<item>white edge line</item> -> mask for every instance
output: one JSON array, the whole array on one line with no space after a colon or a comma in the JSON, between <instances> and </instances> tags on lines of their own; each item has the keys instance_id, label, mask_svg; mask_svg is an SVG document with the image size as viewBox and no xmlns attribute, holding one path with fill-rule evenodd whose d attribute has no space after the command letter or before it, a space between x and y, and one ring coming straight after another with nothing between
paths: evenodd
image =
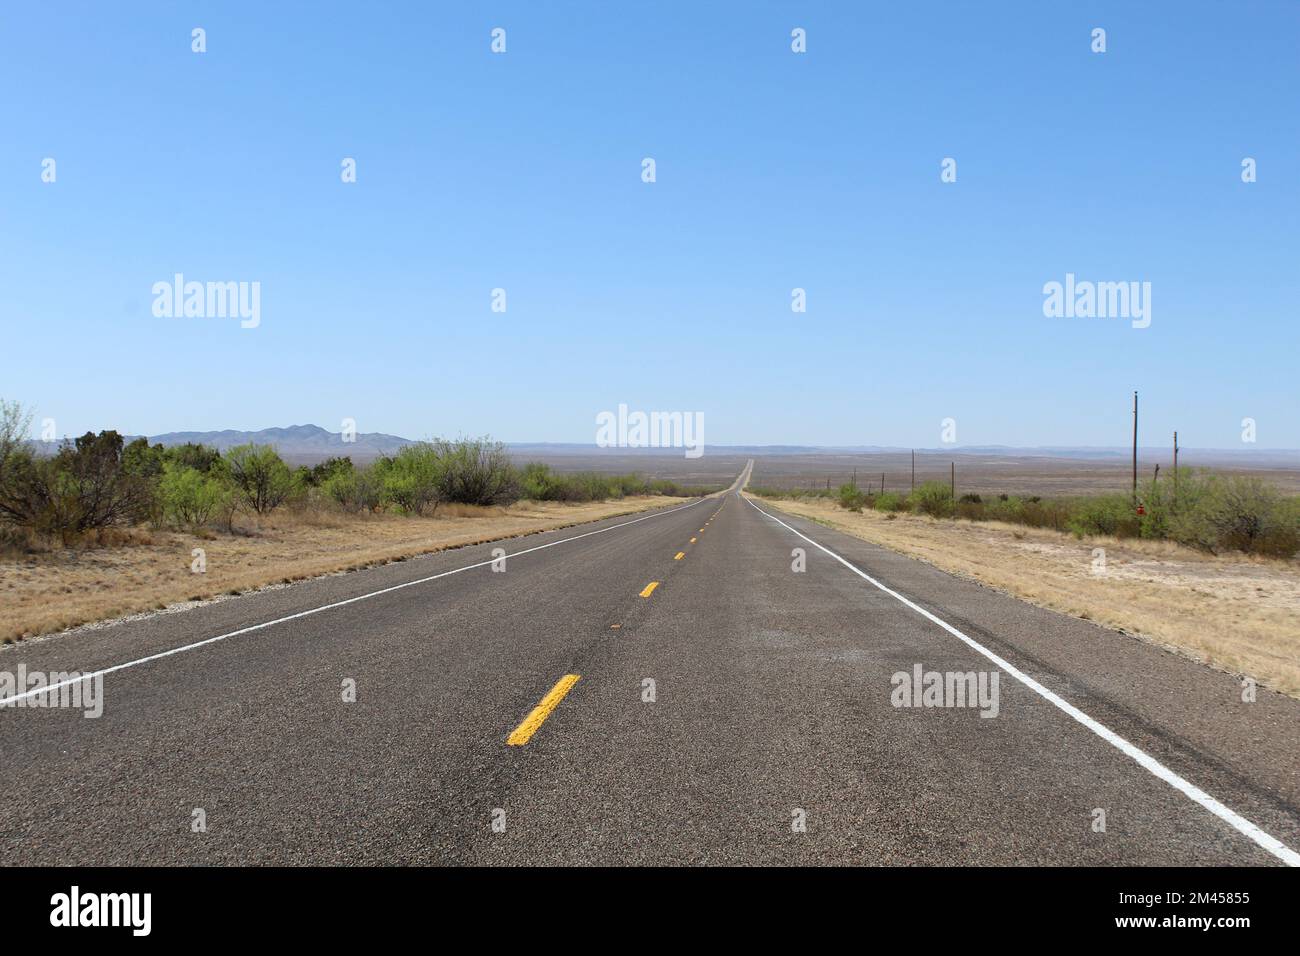
<instances>
[{"instance_id":1,"label":"white edge line","mask_svg":"<svg viewBox=\"0 0 1300 956\"><path fill-rule=\"evenodd\" d=\"M64 687L188 651L210 644L396 591L492 564L497 558L483 561L385 588L250 626L89 673L82 676L31 690L0 700L0 708L30 697L51 692ZM670 514L696 506L712 496L707 496L691 503L617 524L505 555L506 559L527 554Z\"/></svg>"},{"instance_id":2,"label":"white edge line","mask_svg":"<svg viewBox=\"0 0 1300 956\"><path fill-rule=\"evenodd\" d=\"M756 510L837 560L871 584L942 628L988 659L1007 673L1132 759L1155 776L1181 792L1289 866L1300 866L1300 855L1285 844L1165 766L1141 749L1083 712L959 630L917 604L873 578L847 560L761 508L750 499L745 498Z\"/></svg>"}]
</instances>

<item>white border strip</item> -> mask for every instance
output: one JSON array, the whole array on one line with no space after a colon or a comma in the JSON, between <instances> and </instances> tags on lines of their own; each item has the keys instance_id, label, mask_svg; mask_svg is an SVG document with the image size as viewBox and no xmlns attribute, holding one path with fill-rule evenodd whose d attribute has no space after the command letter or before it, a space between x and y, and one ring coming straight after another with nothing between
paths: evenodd
<instances>
[{"instance_id":1,"label":"white border strip","mask_svg":"<svg viewBox=\"0 0 1300 956\"><path fill-rule=\"evenodd\" d=\"M224 640L396 591L492 564L497 558L481 562L389 587L240 629L134 660L9 697L0 700L0 708L26 698L55 691L63 687L188 651ZM709 495L689 504L658 512L614 525L505 555L506 559L539 551L690 508L708 500Z\"/></svg>"},{"instance_id":2,"label":"white border strip","mask_svg":"<svg viewBox=\"0 0 1300 956\"><path fill-rule=\"evenodd\" d=\"M1020 682L1129 757L1151 773L1209 811L1290 867L1300 866L1300 854L1168 768L1142 750L1052 692L996 654L917 604L873 578L839 555L764 510L745 498L756 510L832 557L877 588L950 633Z\"/></svg>"}]
</instances>

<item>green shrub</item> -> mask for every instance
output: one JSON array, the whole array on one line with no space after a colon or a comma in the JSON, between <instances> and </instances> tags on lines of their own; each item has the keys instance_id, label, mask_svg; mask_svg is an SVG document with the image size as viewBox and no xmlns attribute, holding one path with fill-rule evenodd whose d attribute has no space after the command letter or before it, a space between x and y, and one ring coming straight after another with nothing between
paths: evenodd
<instances>
[{"instance_id":1,"label":"green shrub","mask_svg":"<svg viewBox=\"0 0 1300 956\"><path fill-rule=\"evenodd\" d=\"M522 497L537 501L582 502L622 497L623 482L616 482L613 477L586 472L560 475L556 473L547 464L534 462L525 465L519 476L519 492Z\"/></svg>"},{"instance_id":2,"label":"green shrub","mask_svg":"<svg viewBox=\"0 0 1300 956\"><path fill-rule=\"evenodd\" d=\"M345 473L350 473L355 469L350 457L332 457L307 469L303 479L305 484L311 487L321 487L331 478L338 474Z\"/></svg>"},{"instance_id":3,"label":"green shrub","mask_svg":"<svg viewBox=\"0 0 1300 956\"><path fill-rule=\"evenodd\" d=\"M461 439L455 441L435 440L432 446L439 460L438 487L441 500L474 505L493 505L510 504L520 497L518 476L504 445L486 438L478 439Z\"/></svg>"},{"instance_id":4,"label":"green shrub","mask_svg":"<svg viewBox=\"0 0 1300 956\"><path fill-rule=\"evenodd\" d=\"M952 499L950 486L940 482L930 481L922 484L912 493L911 497L913 508L919 513L928 515L932 517L948 517L954 515L954 504Z\"/></svg>"},{"instance_id":5,"label":"green shrub","mask_svg":"<svg viewBox=\"0 0 1300 956\"><path fill-rule=\"evenodd\" d=\"M166 448L163 456L166 460L179 466L191 468L206 473L218 466L223 460L220 450L198 443L187 443Z\"/></svg>"},{"instance_id":6,"label":"green shrub","mask_svg":"<svg viewBox=\"0 0 1300 956\"><path fill-rule=\"evenodd\" d=\"M644 479L637 474L605 475L589 472L557 474L546 464L534 462L525 465L517 474L519 496L530 500L576 502L615 500L634 495L658 495L676 497L688 497L710 493L718 488L687 488L670 479Z\"/></svg>"},{"instance_id":7,"label":"green shrub","mask_svg":"<svg viewBox=\"0 0 1300 956\"><path fill-rule=\"evenodd\" d=\"M267 514L282 504L295 490L294 475L273 447L248 444L231 448L224 457L229 470L230 479L244 504L259 515Z\"/></svg>"},{"instance_id":8,"label":"green shrub","mask_svg":"<svg viewBox=\"0 0 1300 956\"><path fill-rule=\"evenodd\" d=\"M906 497L894 493L862 494L851 481L833 492L842 506L851 510L869 506L891 515L906 508L937 517L955 516L973 521L992 520L1072 533L1080 537L1098 535L1170 540L1212 552L1233 550L1288 559L1300 553L1300 497L1287 497L1260 479L1247 476L1227 476L1180 468L1176 477L1170 472L1141 484L1138 496L1144 514L1139 515L1130 494L1116 494L1045 499L1037 495L1021 497L1003 493L987 498L969 492L953 503L947 483L928 482ZM773 489L756 487L750 490L759 497L792 499L827 496L822 488Z\"/></svg>"},{"instance_id":9,"label":"green shrub","mask_svg":"<svg viewBox=\"0 0 1300 956\"><path fill-rule=\"evenodd\" d=\"M322 481L321 489L324 494L346 511L369 513L379 506L383 499L383 486L382 481L376 469L372 468L356 468L338 469Z\"/></svg>"},{"instance_id":10,"label":"green shrub","mask_svg":"<svg viewBox=\"0 0 1300 956\"><path fill-rule=\"evenodd\" d=\"M1068 528L1078 536L1101 535L1132 537L1139 533L1139 523L1131 497L1120 494L1079 498L1068 521Z\"/></svg>"},{"instance_id":11,"label":"green shrub","mask_svg":"<svg viewBox=\"0 0 1300 956\"><path fill-rule=\"evenodd\" d=\"M880 512L895 513L909 510L910 506L907 496L891 492L884 492L874 497L874 508Z\"/></svg>"},{"instance_id":12,"label":"green shrub","mask_svg":"<svg viewBox=\"0 0 1300 956\"><path fill-rule=\"evenodd\" d=\"M25 446L9 454L0 495L0 513L16 524L42 535L60 536L66 543L86 531L144 520L153 513L157 485L150 474L123 460L123 439L116 431L104 431L97 435L88 432L71 443L64 443L53 457L38 458Z\"/></svg>"},{"instance_id":13,"label":"green shrub","mask_svg":"<svg viewBox=\"0 0 1300 956\"><path fill-rule=\"evenodd\" d=\"M850 511L861 512L868 497L862 492L854 482L849 482L841 485L838 490L838 501L840 506Z\"/></svg>"},{"instance_id":14,"label":"green shrub","mask_svg":"<svg viewBox=\"0 0 1300 956\"><path fill-rule=\"evenodd\" d=\"M1300 545L1300 531L1294 502L1284 502L1277 491L1258 478L1239 476L1215 477L1203 510L1204 516L1215 536L1218 550L1232 549L1252 553L1283 557L1293 556Z\"/></svg>"},{"instance_id":15,"label":"green shrub","mask_svg":"<svg viewBox=\"0 0 1300 956\"><path fill-rule=\"evenodd\" d=\"M373 467L382 502L399 507L406 514L419 515L431 504L435 514L437 505L442 499L441 483L443 463L438 450L433 444L422 442L403 447L395 456L381 458Z\"/></svg>"},{"instance_id":16,"label":"green shrub","mask_svg":"<svg viewBox=\"0 0 1300 956\"><path fill-rule=\"evenodd\" d=\"M234 489L224 481L199 469L169 462L166 466L160 484L160 498L164 520L173 525L189 528L197 528L206 525L216 516L229 510L231 500L235 494Z\"/></svg>"},{"instance_id":17,"label":"green shrub","mask_svg":"<svg viewBox=\"0 0 1300 956\"><path fill-rule=\"evenodd\" d=\"M534 501L542 501L551 500L555 487L554 476L549 466L543 463L533 462L525 465L521 470L519 476L519 485L521 497Z\"/></svg>"},{"instance_id":18,"label":"green shrub","mask_svg":"<svg viewBox=\"0 0 1300 956\"><path fill-rule=\"evenodd\" d=\"M839 495L838 489L830 489L823 486L811 487L776 488L751 485L747 488L748 492L758 497L773 499L797 500L808 498L833 498L838 499Z\"/></svg>"},{"instance_id":19,"label":"green shrub","mask_svg":"<svg viewBox=\"0 0 1300 956\"><path fill-rule=\"evenodd\" d=\"M0 487L3 487L7 465L14 455L25 450L28 431L31 423L31 413L18 403L0 399Z\"/></svg>"},{"instance_id":20,"label":"green shrub","mask_svg":"<svg viewBox=\"0 0 1300 956\"><path fill-rule=\"evenodd\" d=\"M1075 501L1068 499L1045 500L1037 496L1032 496L1022 499L1012 499L1016 504L1017 522L1036 528L1048 528L1058 531L1067 531L1076 507Z\"/></svg>"}]
</instances>

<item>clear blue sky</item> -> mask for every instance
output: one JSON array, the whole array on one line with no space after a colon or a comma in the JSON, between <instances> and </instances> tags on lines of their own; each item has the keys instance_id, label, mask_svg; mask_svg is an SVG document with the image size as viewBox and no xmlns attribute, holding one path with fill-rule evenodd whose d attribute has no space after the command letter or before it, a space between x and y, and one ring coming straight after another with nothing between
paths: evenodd
<instances>
[{"instance_id":1,"label":"clear blue sky","mask_svg":"<svg viewBox=\"0 0 1300 956\"><path fill-rule=\"evenodd\" d=\"M706 443L939 445L940 419L956 418L959 444L1124 444L1131 389L1143 390L1145 437L1155 444L1176 427L1185 446L1240 447L1240 419L1257 419L1260 447L1300 447L1300 3L460 3L456 4L64 3L53 1L0 7L0 396L25 402L67 434L108 427L134 433L315 423L418 436L483 432L506 440L592 441L601 409L703 411ZM261 327L244 331L236 320L153 317L151 286L177 272L196 279L261 282ZM1152 282L1152 322L1044 318L1042 285L1065 277ZM939 182L940 160L957 159L958 183ZM340 183L342 158L357 158L358 183ZM790 289L807 289L808 313L790 312ZM807 29L808 53L790 52L791 28ZM491 288L507 289L508 312L489 311ZM190 30L205 27L209 52L192 54ZM1241 183L1241 159L1258 160L1258 183ZM507 54L492 55L489 32L507 29ZM1094 26L1107 29L1107 53L1089 51ZM42 158L57 159L57 183L40 182ZM658 182L640 182L644 156L657 159Z\"/></svg>"}]
</instances>

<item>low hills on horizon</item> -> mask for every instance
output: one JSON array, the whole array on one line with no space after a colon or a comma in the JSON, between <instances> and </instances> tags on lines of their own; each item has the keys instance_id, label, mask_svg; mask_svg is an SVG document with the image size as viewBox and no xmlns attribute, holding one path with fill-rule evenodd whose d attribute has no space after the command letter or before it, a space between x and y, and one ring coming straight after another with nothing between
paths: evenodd
<instances>
[{"instance_id":1,"label":"low hills on horizon","mask_svg":"<svg viewBox=\"0 0 1300 956\"><path fill-rule=\"evenodd\" d=\"M346 455L362 461L393 454L416 440L380 432L356 433L354 441L344 442L342 432L331 432L313 423L256 430L179 431L148 436L150 443L171 446L197 442L223 451L247 443L274 446L281 455L296 461L322 460L329 457ZM1119 461L1126 460L1131 453L1130 447L1066 446L1019 447L1002 445L963 446L915 448L918 455L941 455ZM734 455L813 456L906 454L914 449L899 446L729 445L706 445L706 452ZM602 448L592 444L557 442L505 442L515 455L567 456L628 456L681 455L680 448ZM1253 448L1231 449L1206 449L1189 447L1182 450L1203 462L1209 459L1300 467L1300 450ZM1161 446L1139 446L1139 457L1165 456L1169 450Z\"/></svg>"}]
</instances>

